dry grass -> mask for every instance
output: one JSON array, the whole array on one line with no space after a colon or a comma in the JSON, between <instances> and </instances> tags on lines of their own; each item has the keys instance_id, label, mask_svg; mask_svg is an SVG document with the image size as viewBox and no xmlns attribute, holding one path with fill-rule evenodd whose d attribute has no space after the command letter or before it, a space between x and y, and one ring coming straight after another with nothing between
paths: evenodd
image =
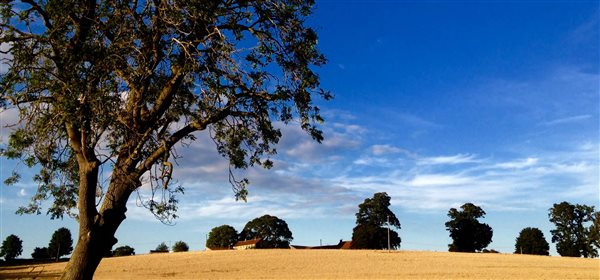
<instances>
[{"instance_id":1,"label":"dry grass","mask_svg":"<svg viewBox=\"0 0 600 280\"><path fill-rule=\"evenodd\" d=\"M216 251L144 255L103 259L96 273L95 279L281 279L600 279L600 260L572 258L495 254L478 254L399 251L401 252L341 250L249 250L247 251ZM5 267L0 268L0 279L51 279L57 276L66 263L44 265Z\"/></svg>"}]
</instances>

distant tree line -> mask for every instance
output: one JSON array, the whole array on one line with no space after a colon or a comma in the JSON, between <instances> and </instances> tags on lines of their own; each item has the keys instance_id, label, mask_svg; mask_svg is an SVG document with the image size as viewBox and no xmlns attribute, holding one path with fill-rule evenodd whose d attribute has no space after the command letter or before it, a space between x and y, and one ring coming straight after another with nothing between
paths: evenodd
<instances>
[{"instance_id":1,"label":"distant tree line","mask_svg":"<svg viewBox=\"0 0 600 280\"><path fill-rule=\"evenodd\" d=\"M551 230L552 242L557 244L557 251L561 256L582 257L597 257L600 246L600 212L596 212L593 206L581 205L573 205L567 202L562 202L549 209L549 219L555 225L555 229ZM391 198L384 192L374 194L372 198L368 198L358 205L358 211L356 215L356 224L352 236L352 249L396 249L400 247L401 239L396 230L400 229L400 221L389 208ZM493 249L486 249L493 239L493 229L487 224L479 221L485 217L486 213L481 207L471 203L465 203L457 209L452 207L447 214L450 219L444 224L452 241L448 246L450 252L470 252L499 253ZM288 248L292 237L286 222L274 216L265 215L247 223L243 230L239 234L231 225L224 225L213 228L209 233L206 244L206 248L231 248L239 241L261 238L264 242L257 248ZM532 227L526 227L520 231L515 241L515 248L514 253L521 254L549 255L549 245L540 229Z\"/></svg>"},{"instance_id":2,"label":"distant tree line","mask_svg":"<svg viewBox=\"0 0 600 280\"><path fill-rule=\"evenodd\" d=\"M549 209L549 220L556 226L551 232L551 241L556 244L557 252L562 256L591 258L598 257L598 249L600 249L600 212L596 212L594 206L591 206L561 202ZM358 205L356 216L356 226L353 230L352 239L352 249L400 249L401 238L395 230L400 229L400 221L389 208L391 198L383 191L375 194ZM239 234L231 225L224 225L213 228L210 232L206 241L206 248L219 249L232 248L238 241L262 239L256 248L289 248L292 234L286 222L276 216L264 215L248 222ZM489 225L478 221L485 217L486 213L481 207L470 203L465 203L459 209L451 208L447 214L450 219L445 224L453 243L447 245L450 252L472 252L497 253L496 250L485 248L492 242L493 230ZM53 234L47 247L36 247L31 255L34 260L58 259L62 256L69 255L73 249L73 241L70 231L66 228L59 228ZM515 254L549 255L549 245L540 229L532 227L526 227L520 231L515 241ZM0 256L9 262L22 254L22 241L17 235L10 235L1 243ZM158 245L154 252L188 252L189 245L183 241L178 241L170 248L163 242ZM108 252L106 256L126 256L135 255L135 248L125 245Z\"/></svg>"},{"instance_id":3,"label":"distant tree line","mask_svg":"<svg viewBox=\"0 0 600 280\"><path fill-rule=\"evenodd\" d=\"M73 249L73 242L70 230L63 227L54 232L47 247L35 247L31 255L32 259L37 260L49 260L53 259L57 260L61 257L71 254ZM7 261L11 261L22 254L22 241L17 235L9 235L3 242L0 248L0 257L3 257ZM106 253L105 257L117 256L126 256L135 255L135 249L126 245L118 247L111 251ZM172 252L185 252L189 250L189 246L184 241L177 241L172 248ZM169 249L163 242L158 246L157 250L163 250L169 253Z\"/></svg>"}]
</instances>

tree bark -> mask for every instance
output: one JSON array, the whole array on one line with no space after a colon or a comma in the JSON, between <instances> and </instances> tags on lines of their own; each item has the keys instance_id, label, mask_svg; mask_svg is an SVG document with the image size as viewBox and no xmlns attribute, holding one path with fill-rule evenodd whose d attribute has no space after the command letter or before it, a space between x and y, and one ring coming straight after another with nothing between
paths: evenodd
<instances>
[{"instance_id":1,"label":"tree bark","mask_svg":"<svg viewBox=\"0 0 600 280\"><path fill-rule=\"evenodd\" d=\"M132 192L139 184L139 180L131 180L126 173L118 172L116 167L113 173L122 173L118 175L113 174L113 178L104 200L100 213L96 212L95 203L87 206L88 215L81 215L81 210L84 205L79 204L80 214L78 242L66 267L61 277L62 280L73 280L92 279L95 272L103 257L111 250L113 245L117 243L115 236L116 231L120 225L125 219L126 205L128 199ZM81 183L79 195L86 193L85 189L95 191L98 177L98 168L93 163L91 168L83 168L80 172ZM93 207L94 215L89 214L90 207ZM80 203L86 199L79 199Z\"/></svg>"},{"instance_id":2,"label":"tree bark","mask_svg":"<svg viewBox=\"0 0 600 280\"><path fill-rule=\"evenodd\" d=\"M123 204L123 207L105 208L99 214L96 222L90 230L80 230L78 242L72 255L61 277L62 280L71 280L92 279L95 272L103 257L111 250L113 245L117 243L115 236L116 231L121 223L125 218L126 207ZM128 194L127 198L121 197L127 202Z\"/></svg>"}]
</instances>

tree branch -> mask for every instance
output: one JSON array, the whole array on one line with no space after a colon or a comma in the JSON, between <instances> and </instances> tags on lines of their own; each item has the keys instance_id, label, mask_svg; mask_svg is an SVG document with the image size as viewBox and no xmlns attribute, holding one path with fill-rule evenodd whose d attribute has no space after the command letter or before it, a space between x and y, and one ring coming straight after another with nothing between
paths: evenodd
<instances>
[{"instance_id":1,"label":"tree branch","mask_svg":"<svg viewBox=\"0 0 600 280\"><path fill-rule=\"evenodd\" d=\"M145 172L151 168L153 164L159 160L165 153L170 151L173 146L180 141L185 137L196 131L201 131L206 129L209 125L217 122L222 120L231 115L231 107L234 105L231 103L217 113L201 121L194 121L172 134L166 141L141 163L136 172L140 176Z\"/></svg>"},{"instance_id":2,"label":"tree branch","mask_svg":"<svg viewBox=\"0 0 600 280\"><path fill-rule=\"evenodd\" d=\"M50 16L48 14L42 7L32 0L22 0L23 3L26 3L32 6L32 10L33 9L39 13L42 17L45 25L48 30L52 29L52 24L50 20Z\"/></svg>"}]
</instances>

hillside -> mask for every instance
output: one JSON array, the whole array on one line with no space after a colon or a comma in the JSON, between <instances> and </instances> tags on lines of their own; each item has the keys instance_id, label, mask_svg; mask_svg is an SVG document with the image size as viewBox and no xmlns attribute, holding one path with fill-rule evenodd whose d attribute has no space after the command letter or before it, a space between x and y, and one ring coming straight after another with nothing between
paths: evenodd
<instances>
[{"instance_id":1,"label":"hillside","mask_svg":"<svg viewBox=\"0 0 600 280\"><path fill-rule=\"evenodd\" d=\"M108 258L103 260L94 279L279 279L443 279L600 279L600 260L571 258L498 254L478 254L434 252L334 250L249 250L247 251L218 251L177 253ZM43 265L6 267L0 268L0 279L51 279L58 276L65 263Z\"/></svg>"}]
</instances>

